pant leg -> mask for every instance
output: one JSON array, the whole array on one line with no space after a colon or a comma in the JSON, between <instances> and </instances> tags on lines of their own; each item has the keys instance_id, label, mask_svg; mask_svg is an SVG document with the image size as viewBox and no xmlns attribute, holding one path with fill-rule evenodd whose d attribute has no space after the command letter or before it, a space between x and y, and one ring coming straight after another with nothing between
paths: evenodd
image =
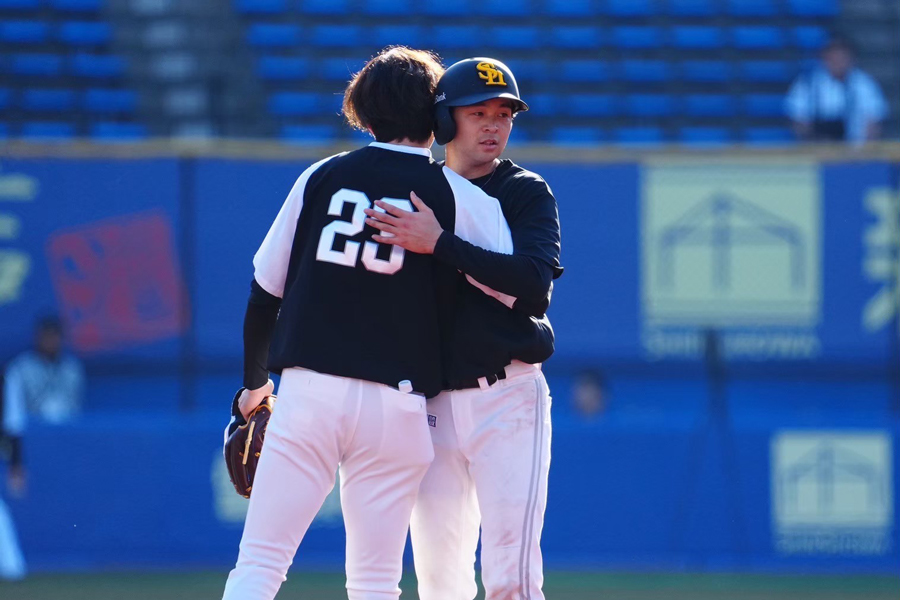
<instances>
[{"instance_id":1,"label":"pant leg","mask_svg":"<svg viewBox=\"0 0 900 600\"><path fill-rule=\"evenodd\" d=\"M310 388L306 379L309 372L292 373L286 369L282 378L278 400L269 423L255 478L236 567L231 572L227 581L223 600L273 600L284 579L299 545L309 526L334 484L334 475L340 459L341 430L346 426L345 407L340 388L332 390L333 394Z\"/></svg>"},{"instance_id":2,"label":"pant leg","mask_svg":"<svg viewBox=\"0 0 900 600\"><path fill-rule=\"evenodd\" d=\"M363 389L356 431L341 465L341 497L347 538L346 563L348 598L352 600L396 600L400 594L399 582L402 575L403 557L412 509L420 483L434 456L427 421L424 398L368 382L360 382Z\"/></svg>"},{"instance_id":3,"label":"pant leg","mask_svg":"<svg viewBox=\"0 0 900 600\"><path fill-rule=\"evenodd\" d=\"M0 580L18 580L23 578L26 573L25 562L19 544L15 527L6 504L0 498Z\"/></svg>"},{"instance_id":4,"label":"pant leg","mask_svg":"<svg viewBox=\"0 0 900 600\"><path fill-rule=\"evenodd\" d=\"M480 401L473 404L474 431L468 452L482 518L482 577L487 600L543 600L543 570L540 540L546 503L550 455L550 396L544 378L539 372L505 381L482 392Z\"/></svg>"},{"instance_id":5,"label":"pant leg","mask_svg":"<svg viewBox=\"0 0 900 600\"><path fill-rule=\"evenodd\" d=\"M428 414L434 417L434 426L430 427L435 457L420 486L410 525L419 596L420 600L472 600L477 594L474 565L479 533L480 517L473 481L469 473L468 462L460 449L454 414L455 408L466 409L453 403L454 392L444 392L427 403Z\"/></svg>"}]
</instances>

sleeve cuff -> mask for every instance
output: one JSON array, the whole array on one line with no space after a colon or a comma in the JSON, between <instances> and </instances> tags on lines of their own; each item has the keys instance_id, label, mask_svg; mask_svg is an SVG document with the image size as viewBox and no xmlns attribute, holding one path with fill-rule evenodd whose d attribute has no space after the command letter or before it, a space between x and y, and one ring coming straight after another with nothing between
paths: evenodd
<instances>
[{"instance_id":1,"label":"sleeve cuff","mask_svg":"<svg viewBox=\"0 0 900 600\"><path fill-rule=\"evenodd\" d=\"M455 235L445 230L441 234L436 243L433 252L434 257L444 262L453 263L452 259L453 253L453 246Z\"/></svg>"}]
</instances>

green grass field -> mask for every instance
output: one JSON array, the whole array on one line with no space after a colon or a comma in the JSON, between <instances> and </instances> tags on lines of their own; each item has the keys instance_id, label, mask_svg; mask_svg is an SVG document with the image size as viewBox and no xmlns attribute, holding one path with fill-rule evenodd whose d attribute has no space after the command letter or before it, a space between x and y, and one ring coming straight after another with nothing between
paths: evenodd
<instances>
[{"instance_id":1,"label":"green grass field","mask_svg":"<svg viewBox=\"0 0 900 600\"><path fill-rule=\"evenodd\" d=\"M806 577L757 575L623 574L559 573L547 575L545 593L549 600L894 600L900 599L900 578L875 576L810 576ZM0 600L199 600L220 598L226 573L163 574L129 573L82 575L36 575L17 583L0 583ZM279 595L278 599L338 600L345 597L342 574L292 573ZM402 583L404 600L416 600L414 579Z\"/></svg>"}]
</instances>

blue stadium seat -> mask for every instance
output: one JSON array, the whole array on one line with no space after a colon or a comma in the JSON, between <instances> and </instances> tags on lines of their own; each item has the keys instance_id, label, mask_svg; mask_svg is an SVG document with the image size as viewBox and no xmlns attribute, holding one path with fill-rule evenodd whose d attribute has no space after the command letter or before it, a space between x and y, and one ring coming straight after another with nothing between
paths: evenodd
<instances>
[{"instance_id":1,"label":"blue stadium seat","mask_svg":"<svg viewBox=\"0 0 900 600\"><path fill-rule=\"evenodd\" d=\"M793 65L782 61L747 61L741 64L741 72L744 80L757 83L785 83L790 82L794 74L794 69Z\"/></svg>"},{"instance_id":2,"label":"blue stadium seat","mask_svg":"<svg viewBox=\"0 0 900 600\"><path fill-rule=\"evenodd\" d=\"M657 0L606 0L607 4L606 13L614 17L650 17L655 16L658 12L659 8Z\"/></svg>"},{"instance_id":3,"label":"blue stadium seat","mask_svg":"<svg viewBox=\"0 0 900 600\"><path fill-rule=\"evenodd\" d=\"M682 127L679 132L679 140L684 143L695 145L717 145L730 143L732 139L731 133L727 128L711 127Z\"/></svg>"},{"instance_id":4,"label":"blue stadium seat","mask_svg":"<svg viewBox=\"0 0 900 600\"><path fill-rule=\"evenodd\" d=\"M824 28L816 26L795 26L792 31L792 35L795 46L805 50L819 50L825 46L828 40L829 36L827 32Z\"/></svg>"},{"instance_id":5,"label":"blue stadium seat","mask_svg":"<svg viewBox=\"0 0 900 600\"><path fill-rule=\"evenodd\" d=\"M620 144L633 145L653 145L663 143L663 135L662 130L656 127L623 127L615 130L614 135L615 141Z\"/></svg>"},{"instance_id":6,"label":"blue stadium seat","mask_svg":"<svg viewBox=\"0 0 900 600\"><path fill-rule=\"evenodd\" d=\"M603 40L600 29L594 26L572 26L558 25L551 28L550 37L550 44L556 48L573 49L595 49L601 47Z\"/></svg>"},{"instance_id":7,"label":"blue stadium seat","mask_svg":"<svg viewBox=\"0 0 900 600\"><path fill-rule=\"evenodd\" d=\"M313 28L311 34L312 45L324 47L357 47L361 42L363 34L363 29L357 25L318 25Z\"/></svg>"},{"instance_id":8,"label":"blue stadium seat","mask_svg":"<svg viewBox=\"0 0 900 600\"><path fill-rule=\"evenodd\" d=\"M402 44L412 47L420 47L424 45L424 37L422 29L418 26L414 25L382 25L374 28L372 34L374 43L381 48L390 45Z\"/></svg>"},{"instance_id":9,"label":"blue stadium seat","mask_svg":"<svg viewBox=\"0 0 900 600\"><path fill-rule=\"evenodd\" d=\"M568 109L568 101L556 95L547 93L536 93L527 95L526 99L529 106L528 118L535 117L554 116Z\"/></svg>"},{"instance_id":10,"label":"blue stadium seat","mask_svg":"<svg viewBox=\"0 0 900 600\"><path fill-rule=\"evenodd\" d=\"M790 129L781 127L749 127L742 131L742 139L749 144L764 145L780 145L789 144L795 141L792 133Z\"/></svg>"},{"instance_id":11,"label":"blue stadium seat","mask_svg":"<svg viewBox=\"0 0 900 600\"><path fill-rule=\"evenodd\" d=\"M94 88L86 91L84 95L84 109L92 113L133 113L137 111L138 99L137 93L131 90L109 89Z\"/></svg>"},{"instance_id":12,"label":"blue stadium seat","mask_svg":"<svg viewBox=\"0 0 900 600\"><path fill-rule=\"evenodd\" d=\"M97 141L106 142L121 142L136 141L146 139L148 135L147 129L143 124L135 123L101 122L91 124L90 131L91 138Z\"/></svg>"},{"instance_id":13,"label":"blue stadium seat","mask_svg":"<svg viewBox=\"0 0 900 600\"><path fill-rule=\"evenodd\" d=\"M668 13L673 16L684 17L705 17L712 16L718 13L719 9L719 5L717 0L668 0Z\"/></svg>"},{"instance_id":14,"label":"blue stadium seat","mask_svg":"<svg viewBox=\"0 0 900 600\"><path fill-rule=\"evenodd\" d=\"M12 93L9 89L5 88L0 88L0 110L6 110L11 104L12 97Z\"/></svg>"},{"instance_id":15,"label":"blue stadium seat","mask_svg":"<svg viewBox=\"0 0 900 600\"><path fill-rule=\"evenodd\" d=\"M508 0L482 0L475 5L475 10L480 14L491 16L521 16L531 12L519 2L512 2Z\"/></svg>"},{"instance_id":16,"label":"blue stadium seat","mask_svg":"<svg viewBox=\"0 0 900 600\"><path fill-rule=\"evenodd\" d=\"M276 15L286 13L288 9L288 0L235 0L234 5L237 12L241 14L262 15Z\"/></svg>"},{"instance_id":17,"label":"blue stadium seat","mask_svg":"<svg viewBox=\"0 0 900 600\"><path fill-rule=\"evenodd\" d=\"M50 6L56 10L72 12L97 12L101 10L105 4L104 0L49 0Z\"/></svg>"},{"instance_id":18,"label":"blue stadium seat","mask_svg":"<svg viewBox=\"0 0 900 600\"><path fill-rule=\"evenodd\" d=\"M333 142L337 135L337 131L335 127L331 125L326 125L313 124L309 125L287 125L282 127L280 136L283 141L290 143L316 143L320 144Z\"/></svg>"},{"instance_id":19,"label":"blue stadium seat","mask_svg":"<svg viewBox=\"0 0 900 600\"><path fill-rule=\"evenodd\" d=\"M110 24L103 22L66 22L61 25L58 36L61 41L72 46L93 46L106 45L110 43L112 39L112 30Z\"/></svg>"},{"instance_id":20,"label":"blue stadium seat","mask_svg":"<svg viewBox=\"0 0 900 600\"><path fill-rule=\"evenodd\" d=\"M74 91L66 89L55 89L51 90L43 89L36 89L32 90L25 90L22 94L20 104L22 108L28 111L41 112L63 112L71 110L75 107L75 95Z\"/></svg>"},{"instance_id":21,"label":"blue stadium seat","mask_svg":"<svg viewBox=\"0 0 900 600\"><path fill-rule=\"evenodd\" d=\"M660 60L625 60L620 65L620 69L621 79L627 82L634 83L660 83L670 81L673 75L673 72L668 63Z\"/></svg>"},{"instance_id":22,"label":"blue stadium seat","mask_svg":"<svg viewBox=\"0 0 900 600\"><path fill-rule=\"evenodd\" d=\"M789 0L789 9L791 13L796 16L807 17L835 17L839 15L840 11L839 0Z\"/></svg>"},{"instance_id":23,"label":"blue stadium seat","mask_svg":"<svg viewBox=\"0 0 900 600\"><path fill-rule=\"evenodd\" d=\"M473 25L436 25L432 31L432 44L439 49L451 48L456 49L465 49L479 47L483 47L485 40L481 28Z\"/></svg>"},{"instance_id":24,"label":"blue stadium seat","mask_svg":"<svg viewBox=\"0 0 900 600\"><path fill-rule=\"evenodd\" d=\"M732 29L732 38L734 46L739 49L750 50L770 50L780 49L785 46L785 37L783 32L780 28L771 26L739 26Z\"/></svg>"},{"instance_id":25,"label":"blue stadium seat","mask_svg":"<svg viewBox=\"0 0 900 600\"><path fill-rule=\"evenodd\" d=\"M685 81L696 83L724 83L729 82L732 78L732 68L731 63L724 61L685 61L682 66L682 76Z\"/></svg>"},{"instance_id":26,"label":"blue stadium seat","mask_svg":"<svg viewBox=\"0 0 900 600\"><path fill-rule=\"evenodd\" d=\"M558 72L561 80L566 82L587 83L598 83L610 81L610 75L608 67L606 63L596 60L564 60L558 68Z\"/></svg>"},{"instance_id":27,"label":"blue stadium seat","mask_svg":"<svg viewBox=\"0 0 900 600\"><path fill-rule=\"evenodd\" d=\"M521 59L511 59L505 63L511 70L520 86L523 81L543 81L549 70L548 64L544 60Z\"/></svg>"},{"instance_id":28,"label":"blue stadium seat","mask_svg":"<svg viewBox=\"0 0 900 600\"><path fill-rule=\"evenodd\" d=\"M410 0L363 0L362 5L362 9L364 13L374 15L408 15L414 13L414 3Z\"/></svg>"},{"instance_id":29,"label":"blue stadium seat","mask_svg":"<svg viewBox=\"0 0 900 600\"><path fill-rule=\"evenodd\" d=\"M779 14L779 8L774 0L728 0L728 11L730 15L737 17L773 17Z\"/></svg>"},{"instance_id":30,"label":"blue stadium seat","mask_svg":"<svg viewBox=\"0 0 900 600\"><path fill-rule=\"evenodd\" d=\"M49 28L47 23L40 21L5 21L0 21L0 43L5 43L21 45L22 44L41 44L46 42L48 38Z\"/></svg>"},{"instance_id":31,"label":"blue stadium seat","mask_svg":"<svg viewBox=\"0 0 900 600\"><path fill-rule=\"evenodd\" d=\"M678 48L691 49L720 49L725 47L725 37L722 29L718 27L702 26L678 26L671 29L671 40L673 45Z\"/></svg>"},{"instance_id":32,"label":"blue stadium seat","mask_svg":"<svg viewBox=\"0 0 900 600\"><path fill-rule=\"evenodd\" d=\"M352 0L300 0L300 11L307 14L326 15L346 15L351 9L350 4Z\"/></svg>"},{"instance_id":33,"label":"blue stadium seat","mask_svg":"<svg viewBox=\"0 0 900 600\"><path fill-rule=\"evenodd\" d=\"M711 94L709 95L689 95L684 98L684 111L686 115L693 117L730 117L735 115L735 102L732 96L721 94Z\"/></svg>"},{"instance_id":34,"label":"blue stadium seat","mask_svg":"<svg viewBox=\"0 0 900 600\"><path fill-rule=\"evenodd\" d=\"M473 14L472 0L462 0L451 2L444 0L423 0L421 10L425 13L432 16L464 16Z\"/></svg>"},{"instance_id":35,"label":"blue stadium seat","mask_svg":"<svg viewBox=\"0 0 900 600\"><path fill-rule=\"evenodd\" d=\"M758 117L781 117L785 116L784 101L784 96L777 94L748 94L743 99L743 105L745 113L749 116Z\"/></svg>"},{"instance_id":36,"label":"blue stadium seat","mask_svg":"<svg viewBox=\"0 0 900 600\"><path fill-rule=\"evenodd\" d=\"M54 122L29 122L23 124L20 133L20 137L44 141L67 141L73 139L75 133L74 126L68 123Z\"/></svg>"},{"instance_id":37,"label":"blue stadium seat","mask_svg":"<svg viewBox=\"0 0 900 600\"><path fill-rule=\"evenodd\" d=\"M246 35L247 43L251 46L263 48L290 47L297 46L300 41L300 31L299 26L288 24L253 23L247 29Z\"/></svg>"},{"instance_id":38,"label":"blue stadium seat","mask_svg":"<svg viewBox=\"0 0 900 600\"><path fill-rule=\"evenodd\" d=\"M308 59L296 57L270 56L264 56L259 58L257 65L257 73L261 79L271 81L295 81L304 80L308 78L310 74L310 63Z\"/></svg>"},{"instance_id":39,"label":"blue stadium seat","mask_svg":"<svg viewBox=\"0 0 900 600\"><path fill-rule=\"evenodd\" d=\"M349 82L353 75L364 66L365 60L355 58L330 58L319 60L316 64L319 77L326 80L340 82Z\"/></svg>"},{"instance_id":40,"label":"blue stadium seat","mask_svg":"<svg viewBox=\"0 0 900 600\"><path fill-rule=\"evenodd\" d=\"M619 114L619 106L618 99L615 95L605 94L573 94L568 97L568 100L565 106L569 114L573 116L586 117L610 117Z\"/></svg>"},{"instance_id":41,"label":"blue stadium seat","mask_svg":"<svg viewBox=\"0 0 900 600\"><path fill-rule=\"evenodd\" d=\"M570 16L574 17L583 16L592 16L598 13L597 8L593 0L543 0L542 5L542 13L557 16Z\"/></svg>"},{"instance_id":42,"label":"blue stadium seat","mask_svg":"<svg viewBox=\"0 0 900 600\"><path fill-rule=\"evenodd\" d=\"M640 117L665 117L674 114L675 102L671 96L659 94L632 94L625 97L625 113L631 116Z\"/></svg>"},{"instance_id":43,"label":"blue stadium seat","mask_svg":"<svg viewBox=\"0 0 900 600\"><path fill-rule=\"evenodd\" d=\"M660 29L656 27L630 26L621 26L612 28L611 37L614 45L622 49L655 49L663 46L663 37Z\"/></svg>"},{"instance_id":44,"label":"blue stadium seat","mask_svg":"<svg viewBox=\"0 0 900 600\"><path fill-rule=\"evenodd\" d=\"M9 136L9 129L7 124L5 123L0 123L0 139L6 140Z\"/></svg>"},{"instance_id":45,"label":"blue stadium seat","mask_svg":"<svg viewBox=\"0 0 900 600\"><path fill-rule=\"evenodd\" d=\"M0 9L7 10L27 10L40 8L41 0L0 0Z\"/></svg>"},{"instance_id":46,"label":"blue stadium seat","mask_svg":"<svg viewBox=\"0 0 900 600\"><path fill-rule=\"evenodd\" d=\"M538 31L537 27L527 26L498 26L490 28L487 38L483 42L498 48L502 48L525 49L534 48L540 45L542 41Z\"/></svg>"},{"instance_id":47,"label":"blue stadium seat","mask_svg":"<svg viewBox=\"0 0 900 600\"><path fill-rule=\"evenodd\" d=\"M550 136L550 140L554 143L562 145L595 145L604 141L605 137L603 130L595 127L571 126L560 126L552 129Z\"/></svg>"},{"instance_id":48,"label":"blue stadium seat","mask_svg":"<svg viewBox=\"0 0 900 600\"><path fill-rule=\"evenodd\" d=\"M60 74L62 67L62 59L60 56L51 54L16 54L11 57L10 62L10 69L13 74L27 76L39 76L52 77Z\"/></svg>"},{"instance_id":49,"label":"blue stadium seat","mask_svg":"<svg viewBox=\"0 0 900 600\"><path fill-rule=\"evenodd\" d=\"M122 57L113 55L98 55L83 53L79 53L72 57L70 67L72 74L80 77L98 79L108 79L120 77L124 75L126 68L125 60Z\"/></svg>"},{"instance_id":50,"label":"blue stadium seat","mask_svg":"<svg viewBox=\"0 0 900 600\"><path fill-rule=\"evenodd\" d=\"M315 115L321 112L321 108L319 99L319 95L311 92L279 92L270 95L268 101L268 112L273 115L282 116L302 116Z\"/></svg>"}]
</instances>

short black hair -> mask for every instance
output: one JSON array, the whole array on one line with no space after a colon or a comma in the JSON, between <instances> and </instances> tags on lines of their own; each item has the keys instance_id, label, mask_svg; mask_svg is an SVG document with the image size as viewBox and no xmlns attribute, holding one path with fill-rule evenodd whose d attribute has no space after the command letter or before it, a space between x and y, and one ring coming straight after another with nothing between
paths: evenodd
<instances>
[{"instance_id":1,"label":"short black hair","mask_svg":"<svg viewBox=\"0 0 900 600\"><path fill-rule=\"evenodd\" d=\"M826 44L822 49L823 53L835 50L842 50L852 55L855 54L855 50L851 41L844 36L837 34L832 34Z\"/></svg>"},{"instance_id":2,"label":"short black hair","mask_svg":"<svg viewBox=\"0 0 900 600\"><path fill-rule=\"evenodd\" d=\"M364 131L371 129L377 141L382 142L405 139L415 142L425 142L431 137L433 130L433 109L435 88L444 70L437 55L427 51L417 50L402 46L393 46L385 49L369 60L361 70L355 74L345 91L342 111L351 126Z\"/></svg>"},{"instance_id":3,"label":"short black hair","mask_svg":"<svg viewBox=\"0 0 900 600\"><path fill-rule=\"evenodd\" d=\"M63 325L61 319L55 315L48 315L38 319L35 330L39 333L50 333L63 334Z\"/></svg>"}]
</instances>

